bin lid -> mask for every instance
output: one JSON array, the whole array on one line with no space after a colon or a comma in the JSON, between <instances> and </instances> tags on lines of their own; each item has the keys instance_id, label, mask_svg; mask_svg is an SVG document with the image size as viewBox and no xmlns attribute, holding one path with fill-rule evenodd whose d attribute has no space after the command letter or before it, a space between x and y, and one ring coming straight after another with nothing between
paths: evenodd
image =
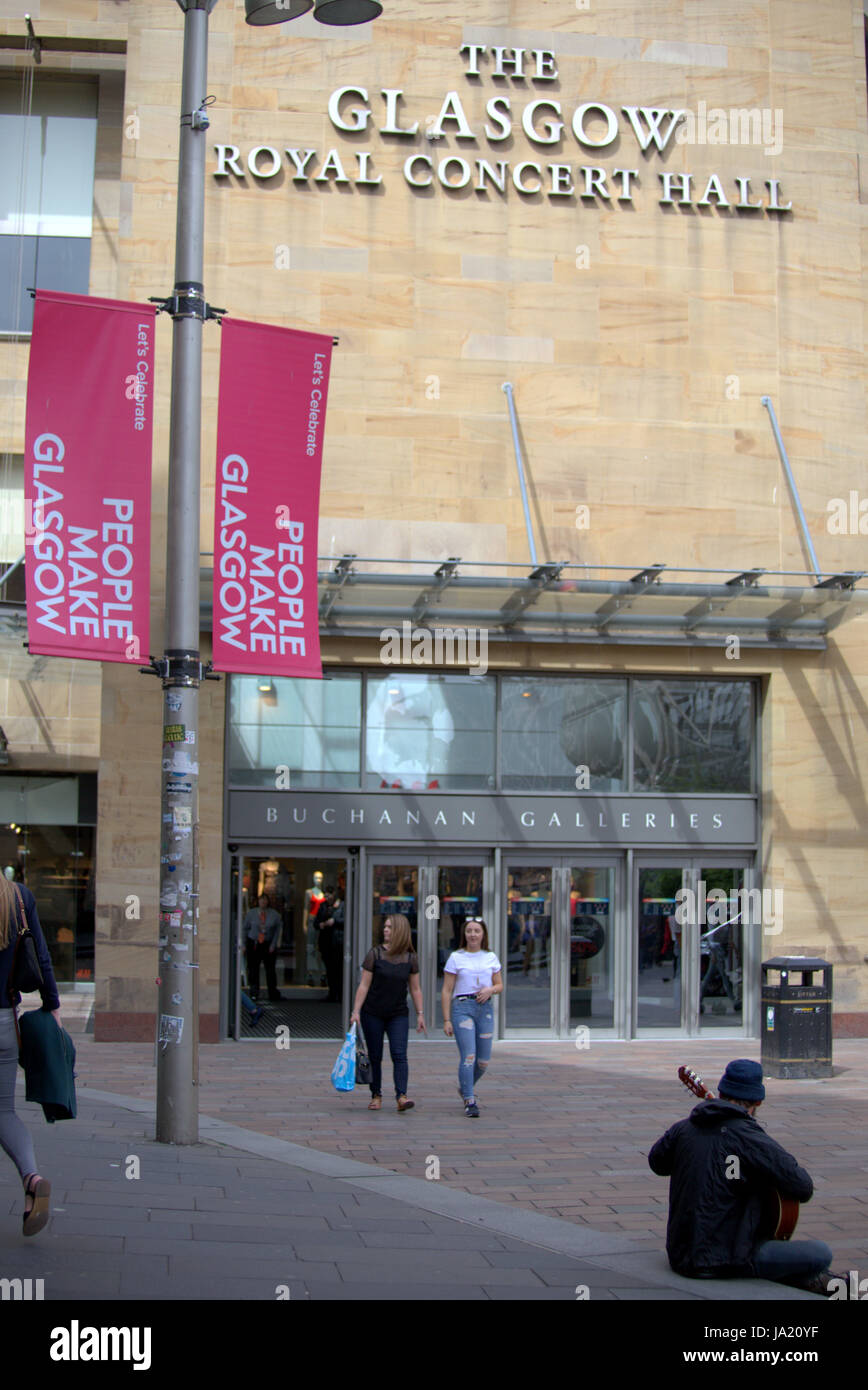
<instances>
[{"instance_id":1,"label":"bin lid","mask_svg":"<svg viewBox=\"0 0 868 1390\"><path fill-rule=\"evenodd\" d=\"M815 970L826 968L831 968L831 963L817 957L799 956L780 956L762 962L762 967L788 971Z\"/></svg>"}]
</instances>

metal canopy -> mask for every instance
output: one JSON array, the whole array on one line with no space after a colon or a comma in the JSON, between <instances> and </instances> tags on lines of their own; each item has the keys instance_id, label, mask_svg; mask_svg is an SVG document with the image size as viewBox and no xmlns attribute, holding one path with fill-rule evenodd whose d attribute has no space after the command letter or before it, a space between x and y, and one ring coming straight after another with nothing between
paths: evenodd
<instances>
[{"instance_id":1,"label":"metal canopy","mask_svg":"<svg viewBox=\"0 0 868 1390\"><path fill-rule=\"evenodd\" d=\"M828 636L840 623L868 612L868 586L858 587L865 576L861 571L819 575L798 571L719 571L651 566L589 566L547 563L531 569L526 565L463 561L454 556L439 564L344 555L319 557L318 596L321 636L380 638L384 628L467 628L485 628L490 641L568 643L599 645L656 645L725 648L728 638L737 636L744 648L825 650ZM24 604L0 601L0 632L20 642L26 634ZM200 611L203 630L211 631L213 568L200 569Z\"/></svg>"},{"instance_id":2,"label":"metal canopy","mask_svg":"<svg viewBox=\"0 0 868 1390\"><path fill-rule=\"evenodd\" d=\"M724 648L731 637L750 648L824 650L828 634L840 623L868 611L868 587L858 588L863 572L820 575L799 571L673 569L658 563L644 568L551 563L536 566L472 561L415 562L351 555L320 557L318 584L321 637L381 637L384 629L421 628L484 628L490 641L568 643L606 645L656 645ZM212 569L202 570L202 625L210 630Z\"/></svg>"}]
</instances>

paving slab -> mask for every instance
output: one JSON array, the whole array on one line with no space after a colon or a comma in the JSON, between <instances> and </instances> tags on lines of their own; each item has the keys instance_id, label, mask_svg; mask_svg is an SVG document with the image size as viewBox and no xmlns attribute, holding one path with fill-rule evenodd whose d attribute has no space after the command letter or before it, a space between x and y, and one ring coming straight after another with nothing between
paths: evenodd
<instances>
[{"instance_id":1,"label":"paving slab","mask_svg":"<svg viewBox=\"0 0 868 1390\"><path fill-rule=\"evenodd\" d=\"M608 1303L627 1296L625 1290L695 1301L744 1296L744 1288L678 1280L659 1251L647 1253L624 1232L604 1232L420 1178L399 1174L202 1116L202 1138L192 1154L180 1148L160 1165L148 1166L153 1141L140 1141L142 1168L150 1174L144 1187L113 1169L111 1176L98 1175L114 1148L103 1141L108 1110L125 1151L140 1129L141 1099L93 1095L83 1087L77 1123L54 1128L48 1143L36 1107L21 1107L52 1172L56 1169L62 1201L48 1229L33 1241L23 1241L13 1192L0 1228L0 1274L45 1280L45 1299L141 1301L184 1298L275 1300L281 1287L297 1300L396 1298L415 1300L502 1299L506 1290L520 1297L575 1301L577 1286ZM65 1136L91 1134L90 1163L64 1163ZM773 1297L811 1298L779 1286L765 1285ZM750 1297L762 1297L760 1283L750 1282Z\"/></svg>"},{"instance_id":2,"label":"paving slab","mask_svg":"<svg viewBox=\"0 0 868 1390\"><path fill-rule=\"evenodd\" d=\"M419 1047L411 1060L420 1109L406 1116L360 1108L360 1097L340 1097L322 1085L323 1046L293 1047L290 1073L275 1050L240 1043L201 1049L200 1143L177 1149L153 1142L152 1049L130 1044L106 1048L87 1040L80 1053L79 1121L45 1128L39 1108L21 1103L18 1111L34 1133L40 1164L54 1181L55 1217L39 1238L25 1242L20 1233L20 1195L7 1165L0 1169L0 1276L46 1278L45 1298L131 1300L218 1299L275 1300L284 1285L293 1299L531 1300L575 1302L577 1286L604 1302L657 1299L730 1305L742 1300L824 1303L810 1295L761 1281L690 1281L673 1274L663 1253L667 1189L645 1166L646 1146L694 1103L669 1076L683 1044L622 1045L577 1063L562 1046L499 1045L494 1052L501 1080L486 1087L481 1121L467 1122L444 1080L450 1049ZM818 1202L805 1209L799 1229L851 1252L851 1268L864 1246L868 1270L868 1084L862 1079L868 1044L847 1043L847 1081L798 1093L776 1083L773 1133L803 1159L817 1178ZM751 1055L751 1044L697 1041L687 1060L705 1070L712 1083L732 1055ZM123 1160L132 1153L141 1159L141 1179L126 1179ZM426 1177L431 1155L440 1158L440 1179ZM282 1105L267 1102L280 1084Z\"/></svg>"},{"instance_id":3,"label":"paving slab","mask_svg":"<svg viewBox=\"0 0 868 1390\"><path fill-rule=\"evenodd\" d=\"M667 1184L647 1171L647 1150L667 1126L688 1113L695 1100L675 1079L678 1065L686 1062L700 1070L713 1088L732 1056L759 1058L759 1043L742 1039L596 1041L580 1052L569 1042L496 1042L489 1072L480 1088L481 1119L468 1122L454 1093L457 1053L452 1042L410 1037L410 1080L417 1109L401 1117L387 1106L378 1114L366 1111L366 1093L336 1094L328 1084L335 1044L293 1041L289 1050L279 1051L269 1042L226 1043L200 1049L200 1106L213 1121L225 1120L262 1135L264 1158L273 1153L268 1141L286 1141L331 1154L337 1164L353 1158L372 1166L423 1179L429 1154L440 1158L440 1186L484 1195L513 1208L536 1209L578 1225L597 1226L600 1208L611 1208L616 1230L631 1237L643 1228L630 1217L647 1218L646 1233L664 1246ZM816 1199L801 1212L799 1234L828 1240L841 1267L868 1268L868 1039L835 1040L833 1076L821 1080L789 1081L769 1078L761 1119L772 1134L804 1163L816 1181ZM155 1081L152 1044L97 1044L87 1035L76 1038L81 1084L141 1102L140 1116L153 1116ZM323 1176L348 1174L337 1166ZM834 1209L817 1199L840 1202Z\"/></svg>"}]
</instances>

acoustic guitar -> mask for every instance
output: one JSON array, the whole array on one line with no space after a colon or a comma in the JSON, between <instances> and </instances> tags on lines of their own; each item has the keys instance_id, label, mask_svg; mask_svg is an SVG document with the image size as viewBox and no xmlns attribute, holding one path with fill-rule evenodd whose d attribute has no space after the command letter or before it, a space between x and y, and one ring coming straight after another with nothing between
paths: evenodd
<instances>
[{"instance_id":1,"label":"acoustic guitar","mask_svg":"<svg viewBox=\"0 0 868 1390\"><path fill-rule=\"evenodd\" d=\"M795 1231L799 1214L799 1203L794 1199L783 1196L773 1187L769 1187L763 1195L760 1231L762 1240L789 1240ZM701 1100L716 1099L715 1095L703 1083L699 1074L682 1065L678 1070L678 1079Z\"/></svg>"}]
</instances>

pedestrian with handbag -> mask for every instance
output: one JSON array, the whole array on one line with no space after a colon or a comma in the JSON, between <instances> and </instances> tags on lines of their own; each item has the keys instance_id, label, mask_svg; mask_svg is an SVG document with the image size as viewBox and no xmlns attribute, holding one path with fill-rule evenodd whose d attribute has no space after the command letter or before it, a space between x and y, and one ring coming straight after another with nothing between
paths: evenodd
<instances>
[{"instance_id":1,"label":"pedestrian with handbag","mask_svg":"<svg viewBox=\"0 0 868 1390\"><path fill-rule=\"evenodd\" d=\"M33 895L25 885L12 883L0 874L0 1145L18 1169L25 1189L25 1207L22 1227L24 1236L33 1236L47 1224L50 1212L51 1183L39 1174L30 1133L15 1112L14 1099L20 1040L16 1011L22 989L28 992L38 988L41 995L43 1011L50 1012L60 1029L60 1002L53 970Z\"/></svg>"},{"instance_id":2,"label":"pedestrian with handbag","mask_svg":"<svg viewBox=\"0 0 868 1390\"><path fill-rule=\"evenodd\" d=\"M487 927L482 918L469 918L463 922L459 949L451 954L445 964L441 1000L446 1037L455 1036L460 1056L458 1072L459 1092L463 1100L467 1117L479 1117L474 1088L487 1068L493 1046L494 1018L491 996L503 992L502 967L497 955L489 950Z\"/></svg>"},{"instance_id":3,"label":"pedestrian with handbag","mask_svg":"<svg viewBox=\"0 0 868 1390\"><path fill-rule=\"evenodd\" d=\"M417 1012L417 1032L426 1032L418 959L412 948L411 928L406 916L397 914L386 918L383 930L383 945L370 950L363 961L361 979L356 994L350 1021L361 1025L366 1041L371 1071L370 1087L372 1096L368 1109L379 1110L382 1105L382 1061L385 1035L388 1035L398 1113L414 1108L414 1101L407 1099L408 1073L407 1047L409 1031L408 986Z\"/></svg>"}]
</instances>

